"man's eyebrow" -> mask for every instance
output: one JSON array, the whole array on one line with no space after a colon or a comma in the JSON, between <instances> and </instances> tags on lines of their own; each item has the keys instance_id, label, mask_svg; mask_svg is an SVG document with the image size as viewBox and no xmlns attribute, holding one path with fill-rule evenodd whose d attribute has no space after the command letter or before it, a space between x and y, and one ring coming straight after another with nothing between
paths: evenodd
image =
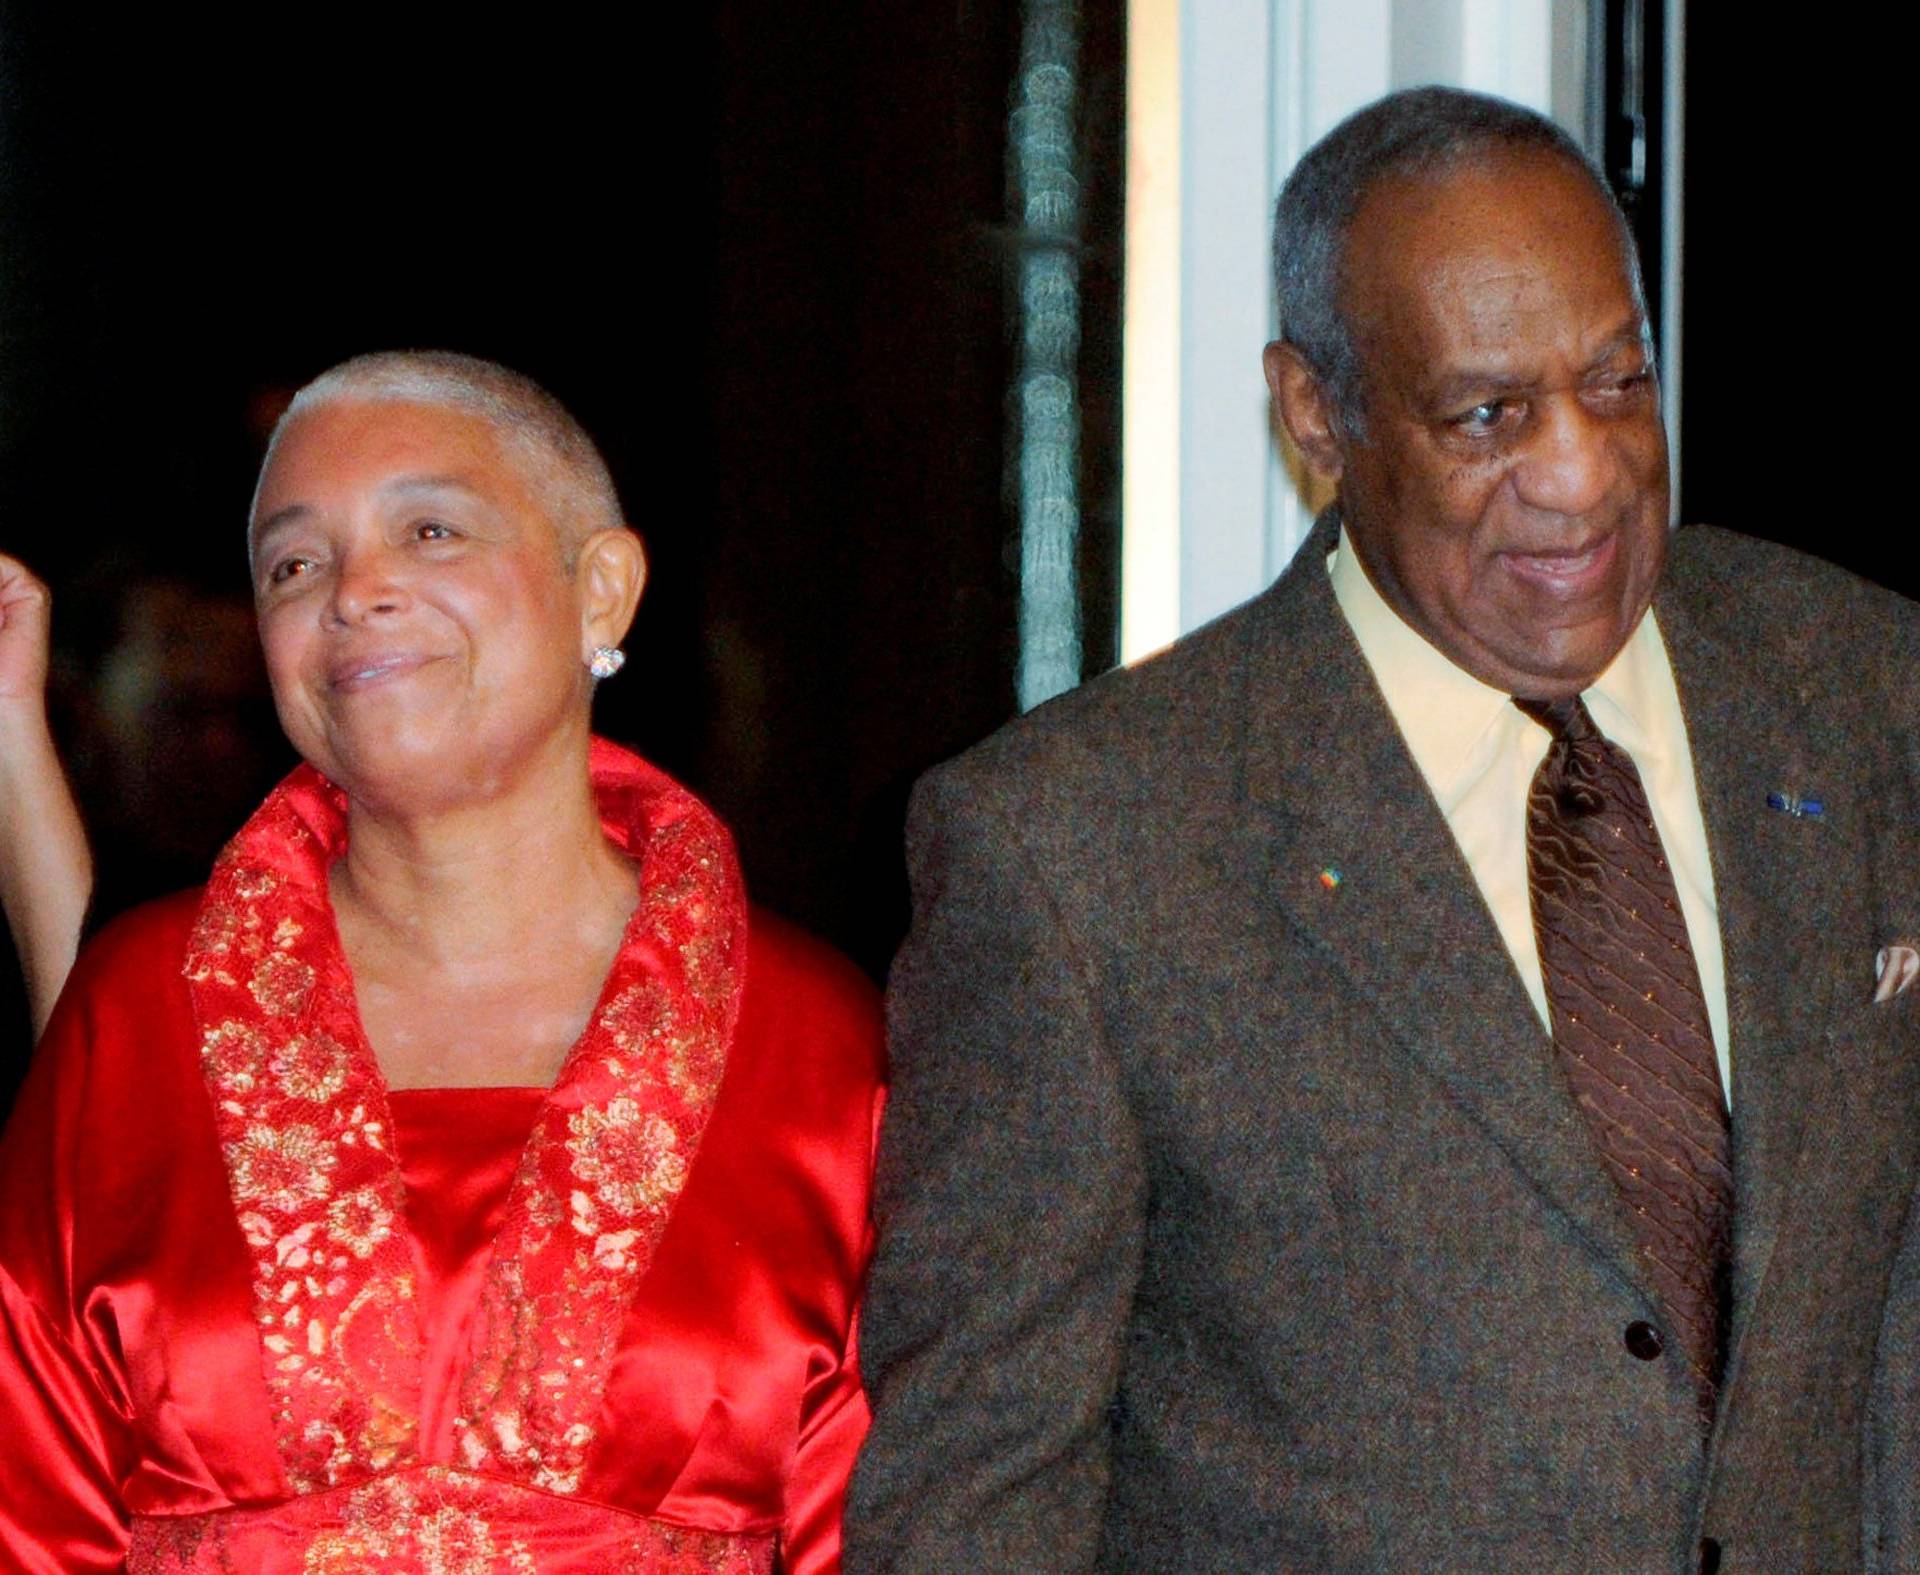
<instances>
[{"instance_id":1,"label":"man's eyebrow","mask_svg":"<svg viewBox=\"0 0 1920 1575\"><path fill-rule=\"evenodd\" d=\"M1455 371L1438 380L1432 387L1432 399L1442 404L1473 395L1498 396L1528 390L1536 380L1506 368L1482 367ZM1588 374L1601 367L1623 351L1633 348L1643 348L1651 361L1652 353L1649 330L1643 322L1636 321L1623 326L1600 345L1588 359L1585 370Z\"/></svg>"},{"instance_id":2,"label":"man's eyebrow","mask_svg":"<svg viewBox=\"0 0 1920 1575\"><path fill-rule=\"evenodd\" d=\"M1589 368L1598 368L1624 350L1635 348L1644 350L1650 363L1653 359L1654 353L1650 326L1642 320L1624 327L1598 347L1589 361Z\"/></svg>"},{"instance_id":3,"label":"man's eyebrow","mask_svg":"<svg viewBox=\"0 0 1920 1575\"><path fill-rule=\"evenodd\" d=\"M1438 403L1444 404L1471 395L1498 395L1527 390L1535 380L1507 369L1484 368L1479 369L1471 368L1449 374L1432 386L1432 398Z\"/></svg>"}]
</instances>

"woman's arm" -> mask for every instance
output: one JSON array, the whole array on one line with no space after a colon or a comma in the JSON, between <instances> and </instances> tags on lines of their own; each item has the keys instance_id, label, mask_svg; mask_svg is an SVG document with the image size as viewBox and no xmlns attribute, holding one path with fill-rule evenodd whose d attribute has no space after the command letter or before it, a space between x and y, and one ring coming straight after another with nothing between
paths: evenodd
<instances>
[{"instance_id":1,"label":"woman's arm","mask_svg":"<svg viewBox=\"0 0 1920 1575\"><path fill-rule=\"evenodd\" d=\"M46 718L45 693L48 661L49 599L46 589L19 562L0 553L0 898L25 972L34 1031L41 1031L72 965L91 888L91 862L78 811L59 764Z\"/></svg>"}]
</instances>

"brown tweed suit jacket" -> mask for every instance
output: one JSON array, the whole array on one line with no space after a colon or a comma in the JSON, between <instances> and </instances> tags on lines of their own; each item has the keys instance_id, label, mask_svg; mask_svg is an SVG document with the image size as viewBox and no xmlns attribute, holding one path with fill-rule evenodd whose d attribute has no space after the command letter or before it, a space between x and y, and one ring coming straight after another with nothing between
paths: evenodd
<instances>
[{"instance_id":1,"label":"brown tweed suit jacket","mask_svg":"<svg viewBox=\"0 0 1920 1575\"><path fill-rule=\"evenodd\" d=\"M893 1087L879 1183L880 1246L863 1326L863 1361L877 1417L848 1505L849 1571L1686 1569L1711 1538L1726 1570L1853 1568L1883 1519L1868 1465L1899 1474L1904 1423L1886 1422L1865 1449L1870 1378L1916 1169L1919 993L1870 1006L1875 947L1913 923L1919 609L1807 558L1717 531L1682 530L1657 604L1688 722L1721 909L1732 1034L1737 1258L1729 1371L1715 1432L1703 1447L1683 1366L1630 1353L1622 1331L1658 1316L1624 1218L1489 914L1331 596L1326 523L1274 589L1138 669L1112 675L1010 727L921 784L909 831L916 920L891 984ZM1819 814L1769 809L1770 792L1820 800Z\"/></svg>"}]
</instances>

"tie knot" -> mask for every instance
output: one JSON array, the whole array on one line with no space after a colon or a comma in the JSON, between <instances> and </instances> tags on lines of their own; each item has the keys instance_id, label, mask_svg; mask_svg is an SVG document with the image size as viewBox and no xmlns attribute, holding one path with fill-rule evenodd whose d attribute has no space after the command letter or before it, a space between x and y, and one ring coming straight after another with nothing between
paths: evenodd
<instances>
[{"instance_id":1,"label":"tie knot","mask_svg":"<svg viewBox=\"0 0 1920 1575\"><path fill-rule=\"evenodd\" d=\"M1549 730L1556 741L1575 744L1602 737L1581 699L1575 696L1563 700L1543 701L1514 698L1513 702L1520 711Z\"/></svg>"}]
</instances>

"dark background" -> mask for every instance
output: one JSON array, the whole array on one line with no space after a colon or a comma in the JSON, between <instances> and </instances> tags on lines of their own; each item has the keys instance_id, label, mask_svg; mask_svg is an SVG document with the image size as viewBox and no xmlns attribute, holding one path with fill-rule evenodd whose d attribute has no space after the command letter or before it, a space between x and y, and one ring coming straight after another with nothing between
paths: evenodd
<instances>
[{"instance_id":1,"label":"dark background","mask_svg":"<svg viewBox=\"0 0 1920 1575\"><path fill-rule=\"evenodd\" d=\"M604 687L597 723L702 791L736 830L756 897L837 943L878 976L905 925L900 824L911 779L1013 714L1018 523L1009 501L1016 321L1009 289L1026 236L1009 219L1007 141L1023 19L1017 0L824 8L726 0L577 29L544 13L511 34L380 18L320 25L255 12L243 33L48 4L6 4L0 20L0 536L55 588L56 706L99 851L101 914L199 878L218 843L287 764L248 642L227 612L248 593L241 534L263 435L289 390L335 360L372 347L443 345L506 361L551 387L600 440L653 565L625 673ZM1082 259L1087 668L1098 672L1114 653L1123 7L1080 7L1079 161L1088 234ZM0 1063L26 1049L16 1000Z\"/></svg>"},{"instance_id":2,"label":"dark background","mask_svg":"<svg viewBox=\"0 0 1920 1575\"><path fill-rule=\"evenodd\" d=\"M1021 0L807 7L729 0L579 27L553 7L500 32L409 11L251 14L244 29L26 0L0 0L0 540L56 589L56 709L100 851L101 913L198 878L218 843L286 764L246 636L241 531L262 437L285 394L325 365L369 347L444 345L508 361L554 388L602 442L655 570L623 675L605 688L600 723L705 793L737 830L755 893L881 972L906 919L898 830L910 780L1013 714L1017 541L1008 472L1015 446L1013 273L1030 236L1009 220L1008 131L1023 18ZM1683 514L1795 542L1911 592L1915 573L1873 485L1904 456L1902 406L1876 394L1900 294L1899 203L1872 194L1877 166L1898 163L1873 66L1805 29L1770 37L1728 7L1692 4L1688 31ZM1077 160L1084 203L1081 486L1087 670L1114 652L1124 9L1119 0L1080 3ZM0 965L0 1088L26 1050L16 979Z\"/></svg>"},{"instance_id":3,"label":"dark background","mask_svg":"<svg viewBox=\"0 0 1920 1575\"><path fill-rule=\"evenodd\" d=\"M1764 18L1753 9L1694 0L1687 6L1681 516L1787 542L1910 596L1920 595L1920 561L1910 548L1898 482L1912 451L1910 400L1902 388L1913 337L1907 305L1915 287L1905 188L1914 142L1904 53L1837 10L1830 26L1804 7ZM1822 630L1779 630L1782 638L1818 641Z\"/></svg>"}]
</instances>

